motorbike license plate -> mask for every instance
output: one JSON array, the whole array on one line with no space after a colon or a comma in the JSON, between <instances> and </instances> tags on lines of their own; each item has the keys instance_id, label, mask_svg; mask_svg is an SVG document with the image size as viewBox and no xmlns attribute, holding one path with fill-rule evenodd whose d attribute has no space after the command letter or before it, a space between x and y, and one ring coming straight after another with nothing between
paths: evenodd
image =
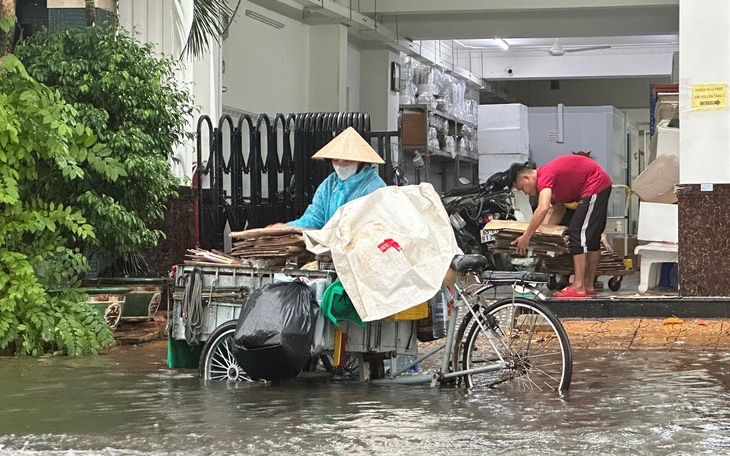
<instances>
[{"instance_id":1,"label":"motorbike license plate","mask_svg":"<svg viewBox=\"0 0 730 456\"><path fill-rule=\"evenodd\" d=\"M497 230L488 230L482 229L480 232L481 238L481 242L483 243L487 243L494 242L494 235L499 231Z\"/></svg>"}]
</instances>

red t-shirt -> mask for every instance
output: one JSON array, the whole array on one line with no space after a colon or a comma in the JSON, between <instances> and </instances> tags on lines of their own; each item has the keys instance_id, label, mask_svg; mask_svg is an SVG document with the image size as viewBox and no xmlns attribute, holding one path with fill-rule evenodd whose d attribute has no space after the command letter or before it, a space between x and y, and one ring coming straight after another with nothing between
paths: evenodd
<instances>
[{"instance_id":1,"label":"red t-shirt","mask_svg":"<svg viewBox=\"0 0 730 456\"><path fill-rule=\"evenodd\" d=\"M593 160L584 156L571 154L563 156L551 161L537 169L537 187L539 192L546 188L552 188L552 203L569 203L579 201L581 198L599 193L612 185L612 181L607 173Z\"/></svg>"}]
</instances>

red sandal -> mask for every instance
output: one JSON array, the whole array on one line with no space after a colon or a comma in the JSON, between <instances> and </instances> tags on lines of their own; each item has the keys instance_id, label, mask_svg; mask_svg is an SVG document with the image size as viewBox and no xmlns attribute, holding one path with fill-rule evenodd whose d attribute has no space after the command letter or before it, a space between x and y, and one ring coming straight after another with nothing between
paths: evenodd
<instances>
[{"instance_id":1,"label":"red sandal","mask_svg":"<svg viewBox=\"0 0 730 456\"><path fill-rule=\"evenodd\" d=\"M558 299L584 299L588 296L586 292L577 292L569 286L562 290L563 291L554 292L552 297Z\"/></svg>"}]
</instances>

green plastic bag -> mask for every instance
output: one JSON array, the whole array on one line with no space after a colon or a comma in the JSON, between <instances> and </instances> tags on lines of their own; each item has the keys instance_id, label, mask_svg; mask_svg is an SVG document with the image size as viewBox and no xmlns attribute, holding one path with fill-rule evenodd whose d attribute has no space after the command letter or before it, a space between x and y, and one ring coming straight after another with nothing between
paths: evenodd
<instances>
[{"instance_id":1,"label":"green plastic bag","mask_svg":"<svg viewBox=\"0 0 730 456\"><path fill-rule=\"evenodd\" d=\"M339 279L334 282L325 290L322 301L321 308L324 313L335 325L339 326L339 321L351 321L362 327L367 326L361 319L352 302L345 291L341 282Z\"/></svg>"}]
</instances>

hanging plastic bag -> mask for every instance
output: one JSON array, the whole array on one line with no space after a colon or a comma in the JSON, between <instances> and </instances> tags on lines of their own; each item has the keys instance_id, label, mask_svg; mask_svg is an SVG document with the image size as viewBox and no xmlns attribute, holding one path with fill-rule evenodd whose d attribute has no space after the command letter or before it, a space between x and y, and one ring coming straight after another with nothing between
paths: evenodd
<instances>
[{"instance_id":1,"label":"hanging plastic bag","mask_svg":"<svg viewBox=\"0 0 730 456\"><path fill-rule=\"evenodd\" d=\"M239 316L234 337L233 355L247 374L252 377L270 380L280 380L296 376L304 367L310 358L312 338L319 309L314 293L310 287L298 280L290 282L268 284L255 290L244 305Z\"/></svg>"}]
</instances>

